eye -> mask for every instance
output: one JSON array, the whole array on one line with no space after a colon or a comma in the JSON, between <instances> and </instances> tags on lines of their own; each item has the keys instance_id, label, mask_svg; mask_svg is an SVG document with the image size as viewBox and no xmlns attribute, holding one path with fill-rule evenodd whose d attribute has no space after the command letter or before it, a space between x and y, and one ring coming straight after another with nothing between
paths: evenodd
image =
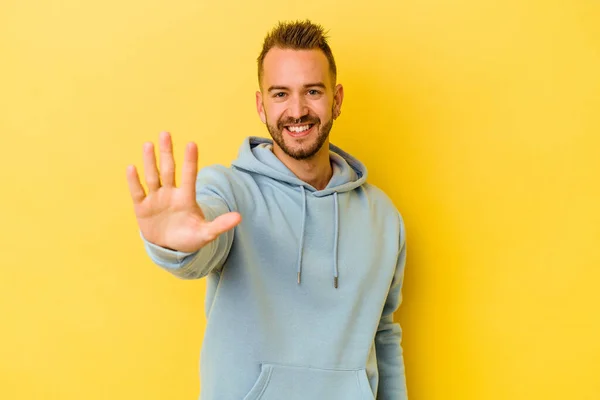
<instances>
[{"instance_id":1,"label":"eye","mask_svg":"<svg viewBox=\"0 0 600 400\"><path fill-rule=\"evenodd\" d=\"M281 92L276 92L273 97L278 98L283 98L286 94L287 93Z\"/></svg>"},{"instance_id":2,"label":"eye","mask_svg":"<svg viewBox=\"0 0 600 400\"><path fill-rule=\"evenodd\" d=\"M316 96L316 95L320 94L320 91L315 89L310 89L308 93L312 96Z\"/></svg>"}]
</instances>

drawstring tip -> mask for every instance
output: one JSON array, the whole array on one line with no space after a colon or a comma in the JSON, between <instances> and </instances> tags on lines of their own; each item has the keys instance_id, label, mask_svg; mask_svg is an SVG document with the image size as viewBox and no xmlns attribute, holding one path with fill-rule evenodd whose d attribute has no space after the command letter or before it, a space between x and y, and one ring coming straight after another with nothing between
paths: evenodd
<instances>
[{"instance_id":1,"label":"drawstring tip","mask_svg":"<svg viewBox=\"0 0 600 400\"><path fill-rule=\"evenodd\" d=\"M338 288L338 277L334 277L334 288Z\"/></svg>"},{"instance_id":2,"label":"drawstring tip","mask_svg":"<svg viewBox=\"0 0 600 400\"><path fill-rule=\"evenodd\" d=\"M297 274L297 283L300 284L301 282L301 274L299 271Z\"/></svg>"}]
</instances>

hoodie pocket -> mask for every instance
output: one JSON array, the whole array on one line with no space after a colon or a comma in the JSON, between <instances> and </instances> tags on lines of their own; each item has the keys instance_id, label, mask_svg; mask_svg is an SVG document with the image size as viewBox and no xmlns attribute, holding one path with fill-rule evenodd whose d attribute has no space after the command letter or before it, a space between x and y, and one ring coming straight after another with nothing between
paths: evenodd
<instances>
[{"instance_id":1,"label":"hoodie pocket","mask_svg":"<svg viewBox=\"0 0 600 400\"><path fill-rule=\"evenodd\" d=\"M255 383L243 400L279 400L283 399L290 400L375 400L368 381L365 369L353 370L333 370L271 364L262 364L260 373Z\"/></svg>"}]
</instances>

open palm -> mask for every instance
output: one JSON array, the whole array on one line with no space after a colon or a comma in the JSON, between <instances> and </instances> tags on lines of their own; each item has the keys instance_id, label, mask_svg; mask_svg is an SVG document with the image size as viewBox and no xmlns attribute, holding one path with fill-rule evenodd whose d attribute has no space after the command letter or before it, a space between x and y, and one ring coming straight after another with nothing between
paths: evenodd
<instances>
[{"instance_id":1,"label":"open palm","mask_svg":"<svg viewBox=\"0 0 600 400\"><path fill-rule=\"evenodd\" d=\"M137 221L142 235L150 242L169 249L185 252L193 252L198 250L221 234L235 227L241 220L240 214L235 212L226 213L211 221L207 221L196 199L196 179L198 168L198 153L196 144L192 142L186 146L180 187L176 187L172 140L169 133L163 132L159 138L160 162L160 173L157 165L152 142L145 143L143 147L143 158L146 183L148 190L147 194L142 186L135 166L131 165L127 167L126 175Z\"/></svg>"}]
</instances>

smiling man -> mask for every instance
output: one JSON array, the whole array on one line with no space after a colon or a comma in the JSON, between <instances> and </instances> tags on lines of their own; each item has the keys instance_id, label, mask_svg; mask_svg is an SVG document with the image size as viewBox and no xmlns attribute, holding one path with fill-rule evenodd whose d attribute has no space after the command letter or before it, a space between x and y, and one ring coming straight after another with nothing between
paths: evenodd
<instances>
[{"instance_id":1,"label":"smiling man","mask_svg":"<svg viewBox=\"0 0 600 400\"><path fill-rule=\"evenodd\" d=\"M243 143L231 167L216 165L197 170L197 146L190 142L185 151L181 186L176 186L171 136L167 133L160 134L160 170L157 165L151 141L143 146L147 193L143 188L134 165L127 168L127 176L141 237L152 261L181 279L207 278L206 306L207 326L201 353L201 400L406 400L407 394L400 326L392 318L401 303L406 254L406 236L403 220L390 199L379 189L367 182L367 169L359 160L329 142L329 132L340 113L344 94L342 85L336 83L336 64L322 28L308 21L280 23L266 36L258 62L259 91L255 94L257 111L272 139L249 137Z\"/></svg>"}]
</instances>

